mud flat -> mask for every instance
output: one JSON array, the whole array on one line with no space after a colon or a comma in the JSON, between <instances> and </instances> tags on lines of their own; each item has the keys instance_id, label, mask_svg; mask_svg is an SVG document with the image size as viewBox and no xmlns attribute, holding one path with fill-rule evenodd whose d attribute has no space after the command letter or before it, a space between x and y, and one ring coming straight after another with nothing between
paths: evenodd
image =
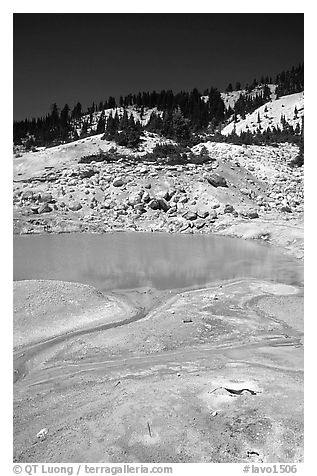
<instances>
[{"instance_id":1,"label":"mud flat","mask_svg":"<svg viewBox=\"0 0 317 476\"><path fill-rule=\"evenodd\" d=\"M14 390L14 460L20 462L266 462L303 462L303 347L302 319L303 291L300 287L255 279L239 279L214 283L204 289L182 290L150 299L151 305L142 306L136 290L128 298L121 294L103 295L89 287L84 289L88 296L88 301L68 304L54 317L56 303L43 300L43 308L37 303L45 293L47 282L31 283L32 289L36 289L36 310L33 315L34 333L31 340L18 340L15 355L15 368L23 362L24 371L17 374ZM27 306L29 292L22 291L30 282L16 283L19 294L16 325L17 335L23 335L25 322L18 313ZM48 326L48 333L44 335L40 325L55 319L69 322L61 331L54 342L55 328ZM49 429L46 439L38 440L35 435L44 427ZM54 295L53 287L59 293L61 283L51 282L49 295ZM67 283L67 293L79 296L75 286ZM92 315L89 327L83 316ZM287 317L287 306L293 313L292 320ZM151 290L143 290L142 295L147 296Z\"/></svg>"}]
</instances>

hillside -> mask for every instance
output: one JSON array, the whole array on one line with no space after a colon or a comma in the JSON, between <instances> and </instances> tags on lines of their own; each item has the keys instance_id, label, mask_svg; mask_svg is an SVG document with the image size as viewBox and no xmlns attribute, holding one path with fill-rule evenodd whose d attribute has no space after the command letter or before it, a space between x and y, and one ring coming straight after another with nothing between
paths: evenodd
<instances>
[{"instance_id":1,"label":"hillside","mask_svg":"<svg viewBox=\"0 0 317 476\"><path fill-rule=\"evenodd\" d=\"M92 120L87 132L95 132L97 128L98 122L102 114L104 115L106 122L110 116L115 117L116 114L121 118L126 110L128 115L129 116L134 118L135 122L139 121L142 126L144 127L148 124L153 113L157 115L162 116L163 112L158 110L157 108L144 108L141 114L141 109L135 106L129 106L127 107L118 107L105 109L102 111L96 112L92 114ZM82 131L82 122L89 121L90 117L89 115L84 115L79 122L78 126L76 129L79 137Z\"/></svg>"},{"instance_id":2,"label":"hillside","mask_svg":"<svg viewBox=\"0 0 317 476\"><path fill-rule=\"evenodd\" d=\"M303 65L276 76L275 82L267 78L233 90L232 85L223 93L212 87L202 93L195 89L189 92L181 91L175 94L170 90L146 92L120 97L119 105L113 97L83 111L80 102L71 111L68 104L60 111L55 103L46 118L21 121L14 124L14 233L28 233L82 231L110 232L116 230L157 231L189 233L223 233L250 238L261 238L293 251L300 258L303 254L303 153L304 123Z\"/></svg>"},{"instance_id":3,"label":"hillside","mask_svg":"<svg viewBox=\"0 0 317 476\"><path fill-rule=\"evenodd\" d=\"M249 131L254 134L259 128L263 131L273 127L283 129L283 116L285 121L295 129L297 127L301 128L304 115L304 92L300 93L294 94L271 100L258 108L250 114L247 114L245 119L238 117L236 121L232 120L222 129L221 134L226 135L231 134L235 128L237 134L239 135L243 132ZM234 100L234 96L232 96L226 101Z\"/></svg>"},{"instance_id":4,"label":"hillside","mask_svg":"<svg viewBox=\"0 0 317 476\"><path fill-rule=\"evenodd\" d=\"M253 98L258 94L262 94L264 89L264 85L259 85L254 88L250 93L245 89L236 90L229 92L223 92L222 91L221 96L224 102L226 109L230 108L234 108L235 105L237 101L241 95L248 95ZM276 97L275 91L277 87L277 85L273 84L268 84L271 93L271 97L269 97L273 100L277 98Z\"/></svg>"},{"instance_id":5,"label":"hillside","mask_svg":"<svg viewBox=\"0 0 317 476\"><path fill-rule=\"evenodd\" d=\"M298 147L288 144L282 144L277 147L243 146L212 142L201 143L191 148L191 160L181 164L172 165L165 159L150 160L152 155L146 155L161 139L158 135L146 133L139 151L132 151L127 148L117 147L114 142L102 140L102 135L87 138L72 143L28 153L14 159L14 233L85 231L108 232L118 230L155 231L194 233L226 233L253 238L262 238L291 249L296 248L298 256L302 256L303 192L303 167L294 169L289 166L290 161L298 154ZM81 157L108 152L113 161L105 160L100 162L80 163ZM282 236L289 223L296 225L291 231L292 239Z\"/></svg>"},{"instance_id":6,"label":"hillside","mask_svg":"<svg viewBox=\"0 0 317 476\"><path fill-rule=\"evenodd\" d=\"M13 138L16 151L33 150L38 147L49 147L104 133L107 140L114 140L118 145L136 149L145 131L158 134L164 138L174 140L184 145L191 146L198 143L202 136L214 137L221 141L220 131L227 142L237 143L237 133L242 144L270 144L280 142L290 142L298 144L302 141L303 129L303 110L304 66L300 65L277 75L274 82L271 78L263 76L258 82L255 78L251 85L246 84L244 89L238 81L235 90L230 82L225 92L219 92L214 86L201 93L196 87L190 91L181 91L175 92L168 90L140 92L120 97L118 102L112 95L107 101L94 102L85 111L79 102L71 109L67 103L61 110L55 102L47 116L13 122Z\"/></svg>"}]
</instances>

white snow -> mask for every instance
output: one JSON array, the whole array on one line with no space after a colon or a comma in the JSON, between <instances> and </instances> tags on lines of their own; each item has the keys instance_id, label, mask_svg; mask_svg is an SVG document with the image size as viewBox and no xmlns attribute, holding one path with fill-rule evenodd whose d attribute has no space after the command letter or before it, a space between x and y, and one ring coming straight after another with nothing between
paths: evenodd
<instances>
[{"instance_id":1,"label":"white snow","mask_svg":"<svg viewBox=\"0 0 317 476\"><path fill-rule=\"evenodd\" d=\"M257 94L261 94L262 93L264 89L264 85L260 85L255 88L249 93L244 89L230 92L222 92L221 94L221 98L223 99L226 109L230 108L228 107L234 108L234 106L241 94L250 97L254 98ZM277 86L273 84L268 84L268 86L271 92L271 99L275 99L275 90Z\"/></svg>"},{"instance_id":2,"label":"white snow","mask_svg":"<svg viewBox=\"0 0 317 476\"><path fill-rule=\"evenodd\" d=\"M141 142L135 151L125 147L119 146L113 141L102 140L103 133L68 143L49 148L42 148L35 152L28 152L24 153L19 157L14 157L13 161L14 177L18 180L18 174L25 174L29 176L37 176L46 168L50 167L63 168L68 168L76 165L81 157L97 154L101 152L107 152L111 149L115 149L118 154L127 155L142 156L152 151L157 144L166 143L175 143L156 134L145 131L141 138Z\"/></svg>"},{"instance_id":3,"label":"white snow","mask_svg":"<svg viewBox=\"0 0 317 476\"><path fill-rule=\"evenodd\" d=\"M221 134L226 135L232 133L235 125L237 135L244 131L256 132L259 126L261 126L261 131L271 128L276 127L282 128L281 117L283 115L288 123L295 128L297 124L301 125L304 114L304 92L302 92L271 100L257 109L252 114L247 114L245 119L238 118L237 122L232 121L222 129ZM296 106L298 112L296 118L294 111ZM260 123L258 123L258 114L260 117Z\"/></svg>"},{"instance_id":4,"label":"white snow","mask_svg":"<svg viewBox=\"0 0 317 476\"><path fill-rule=\"evenodd\" d=\"M159 111L156 107L154 108L144 108L144 113L141 119L141 109L134 106L130 106L125 108L121 107L106 109L101 112L101 111L93 113L92 122L91 126L88 128L88 132L96 130L99 119L103 111L106 120L111 114L113 118L117 112L120 119L123 115L126 109L129 118L132 115L135 121L139 121L143 126L147 125L153 112L159 116L163 116L163 111ZM89 115L84 115L78 124L77 133L80 134L81 130L82 123L85 121L89 121Z\"/></svg>"}]
</instances>

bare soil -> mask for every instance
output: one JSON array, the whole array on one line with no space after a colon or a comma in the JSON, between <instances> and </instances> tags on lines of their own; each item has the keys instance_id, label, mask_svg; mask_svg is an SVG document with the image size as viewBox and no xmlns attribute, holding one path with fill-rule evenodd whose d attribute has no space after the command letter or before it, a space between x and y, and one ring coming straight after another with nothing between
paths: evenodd
<instances>
[{"instance_id":1,"label":"bare soil","mask_svg":"<svg viewBox=\"0 0 317 476\"><path fill-rule=\"evenodd\" d=\"M158 302L156 306L130 323L119 322L105 329L92 325L88 332L78 335L67 332L53 345L48 339L40 339L37 344L25 345L14 353L16 368L24 358L24 374L19 374L15 386L14 431L14 460L21 462L240 462L248 461L279 462L303 462L303 353L301 325L303 292L296 287L251 280L242 280L217 284L205 289L177 293ZM296 325L285 318L285 306L289 305L296 314ZM35 437L38 431L45 427L49 429L48 437L42 442ZM111 312L105 307L104 318L109 323ZM72 322L75 330L77 311L73 309ZM124 320L129 314L127 310L120 315ZM23 296L20 292L19 303L23 307ZM135 302L132 296L130 313Z\"/></svg>"}]
</instances>

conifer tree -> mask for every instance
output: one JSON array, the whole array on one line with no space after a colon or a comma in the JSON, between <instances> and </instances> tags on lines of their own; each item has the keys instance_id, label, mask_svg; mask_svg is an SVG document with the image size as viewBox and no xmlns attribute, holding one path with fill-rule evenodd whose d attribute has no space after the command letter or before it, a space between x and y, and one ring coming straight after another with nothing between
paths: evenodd
<instances>
[{"instance_id":1,"label":"conifer tree","mask_svg":"<svg viewBox=\"0 0 317 476\"><path fill-rule=\"evenodd\" d=\"M96 129L96 134L101 134L105 132L105 124L106 124L104 111L102 111L99 118Z\"/></svg>"},{"instance_id":2,"label":"conifer tree","mask_svg":"<svg viewBox=\"0 0 317 476\"><path fill-rule=\"evenodd\" d=\"M82 114L82 107L80 103L78 102L75 107L74 107L72 111L71 116L74 119L80 119Z\"/></svg>"}]
</instances>

